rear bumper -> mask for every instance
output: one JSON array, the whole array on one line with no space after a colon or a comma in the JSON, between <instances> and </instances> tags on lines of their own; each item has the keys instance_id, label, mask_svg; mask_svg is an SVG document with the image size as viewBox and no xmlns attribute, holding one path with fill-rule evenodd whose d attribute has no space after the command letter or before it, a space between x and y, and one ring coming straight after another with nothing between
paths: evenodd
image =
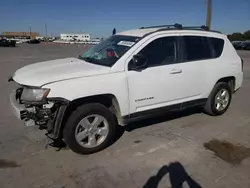
<instances>
[{"instance_id":1,"label":"rear bumper","mask_svg":"<svg viewBox=\"0 0 250 188\"><path fill-rule=\"evenodd\" d=\"M237 74L236 77L235 87L234 90L236 91L242 86L243 82L243 72L241 72Z\"/></svg>"}]
</instances>

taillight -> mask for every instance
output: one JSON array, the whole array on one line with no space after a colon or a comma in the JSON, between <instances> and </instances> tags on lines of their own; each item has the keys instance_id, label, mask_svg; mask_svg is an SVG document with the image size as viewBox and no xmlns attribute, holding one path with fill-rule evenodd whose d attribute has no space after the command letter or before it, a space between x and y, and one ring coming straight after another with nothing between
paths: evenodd
<instances>
[{"instance_id":1,"label":"taillight","mask_svg":"<svg viewBox=\"0 0 250 188\"><path fill-rule=\"evenodd\" d=\"M241 59L242 71L243 73L243 70L244 62L242 58Z\"/></svg>"}]
</instances>

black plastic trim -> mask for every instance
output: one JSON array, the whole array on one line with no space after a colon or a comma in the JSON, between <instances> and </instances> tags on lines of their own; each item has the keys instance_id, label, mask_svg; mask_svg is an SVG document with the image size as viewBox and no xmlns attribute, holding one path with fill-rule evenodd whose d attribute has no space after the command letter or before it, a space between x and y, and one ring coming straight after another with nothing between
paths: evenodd
<instances>
[{"instance_id":1,"label":"black plastic trim","mask_svg":"<svg viewBox=\"0 0 250 188\"><path fill-rule=\"evenodd\" d=\"M162 31L175 31L176 30L177 31L181 29L173 28L161 28L161 29L151 32L148 33L144 35L143 35L142 39L143 38L152 34L155 33ZM182 31L183 30L187 30L196 31L201 31L210 32L222 34L220 31L210 30L196 29L192 28L194 29L188 28L183 27Z\"/></svg>"},{"instance_id":2,"label":"black plastic trim","mask_svg":"<svg viewBox=\"0 0 250 188\"><path fill-rule=\"evenodd\" d=\"M14 81L13 78L13 76L11 76L8 80L8 82Z\"/></svg>"},{"instance_id":3,"label":"black plastic trim","mask_svg":"<svg viewBox=\"0 0 250 188\"><path fill-rule=\"evenodd\" d=\"M70 101L64 98L58 97L50 97L52 98L47 98L47 101L55 102L56 103L63 104L67 105Z\"/></svg>"},{"instance_id":4,"label":"black plastic trim","mask_svg":"<svg viewBox=\"0 0 250 188\"><path fill-rule=\"evenodd\" d=\"M57 139L61 137L60 133L61 133L62 122L67 108L67 105L61 105L58 110L55 116L55 121L53 130L53 134L51 135L50 135L53 139Z\"/></svg>"},{"instance_id":5,"label":"black plastic trim","mask_svg":"<svg viewBox=\"0 0 250 188\"><path fill-rule=\"evenodd\" d=\"M197 99L199 100L187 101L189 102L180 103L172 105L159 108L154 109L141 112L138 112L128 115L122 117L124 124L127 124L131 122L140 120L148 118L153 117L167 113L167 112L178 111L188 108L203 106L206 104L207 99Z\"/></svg>"}]
</instances>

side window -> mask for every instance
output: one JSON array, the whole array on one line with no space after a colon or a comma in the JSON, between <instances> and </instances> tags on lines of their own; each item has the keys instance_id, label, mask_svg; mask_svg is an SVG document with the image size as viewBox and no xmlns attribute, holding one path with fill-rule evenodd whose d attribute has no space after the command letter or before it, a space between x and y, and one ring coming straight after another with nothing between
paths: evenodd
<instances>
[{"instance_id":1,"label":"side window","mask_svg":"<svg viewBox=\"0 0 250 188\"><path fill-rule=\"evenodd\" d=\"M191 36L184 36L183 39L184 39L185 47L185 56L184 61L194 61L199 60L210 59L212 58L212 54L210 49L209 42L207 37Z\"/></svg>"},{"instance_id":2,"label":"side window","mask_svg":"<svg viewBox=\"0 0 250 188\"><path fill-rule=\"evenodd\" d=\"M145 47L137 54L139 54L143 56L147 59L147 64L149 67L152 66L160 65L165 64L170 64L176 62L177 52L176 54L177 44L176 37L163 37L165 38L160 38L155 40L150 43Z\"/></svg>"},{"instance_id":3,"label":"side window","mask_svg":"<svg viewBox=\"0 0 250 188\"><path fill-rule=\"evenodd\" d=\"M215 58L217 58L221 56L224 46L224 41L223 39L215 38L210 38L211 43L214 50L215 56Z\"/></svg>"}]
</instances>

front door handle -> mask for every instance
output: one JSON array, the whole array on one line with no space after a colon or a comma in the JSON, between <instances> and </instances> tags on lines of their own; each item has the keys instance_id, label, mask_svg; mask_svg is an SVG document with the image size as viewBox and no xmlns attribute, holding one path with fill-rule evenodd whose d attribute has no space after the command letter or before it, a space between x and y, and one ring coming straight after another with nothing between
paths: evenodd
<instances>
[{"instance_id":1,"label":"front door handle","mask_svg":"<svg viewBox=\"0 0 250 188\"><path fill-rule=\"evenodd\" d=\"M182 73L182 70L180 69L174 69L172 70L171 70L170 74L178 74Z\"/></svg>"}]
</instances>

